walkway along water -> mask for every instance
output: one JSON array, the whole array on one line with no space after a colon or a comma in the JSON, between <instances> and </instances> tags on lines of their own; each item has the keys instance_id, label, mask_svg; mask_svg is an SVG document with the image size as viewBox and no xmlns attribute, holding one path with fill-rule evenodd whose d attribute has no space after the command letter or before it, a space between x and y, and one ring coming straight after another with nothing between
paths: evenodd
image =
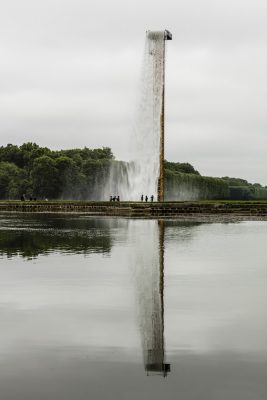
<instances>
[{"instance_id":1,"label":"walkway along water","mask_svg":"<svg viewBox=\"0 0 267 400\"><path fill-rule=\"evenodd\" d=\"M267 202L205 202L167 202L163 203L151 202L144 203L140 202L130 203L132 202L90 202L68 201L62 202L58 201L54 202L44 201L30 202L8 201L4 201L0 203L0 212L61 212L65 213L70 212L85 213L89 215L122 216L146 218L147 217L171 217L197 215L220 215L247 216L263 218L267 218Z\"/></svg>"}]
</instances>

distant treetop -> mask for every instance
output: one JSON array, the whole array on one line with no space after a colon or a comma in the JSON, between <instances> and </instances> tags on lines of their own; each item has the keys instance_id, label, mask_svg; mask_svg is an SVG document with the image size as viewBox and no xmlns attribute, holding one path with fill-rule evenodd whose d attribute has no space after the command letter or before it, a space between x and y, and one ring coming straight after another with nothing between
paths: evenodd
<instances>
[{"instance_id":1,"label":"distant treetop","mask_svg":"<svg viewBox=\"0 0 267 400\"><path fill-rule=\"evenodd\" d=\"M167 170L174 172L189 174L201 175L200 174L196 169L195 171L194 167L191 164L187 163L171 162L164 160L164 168Z\"/></svg>"}]
</instances>

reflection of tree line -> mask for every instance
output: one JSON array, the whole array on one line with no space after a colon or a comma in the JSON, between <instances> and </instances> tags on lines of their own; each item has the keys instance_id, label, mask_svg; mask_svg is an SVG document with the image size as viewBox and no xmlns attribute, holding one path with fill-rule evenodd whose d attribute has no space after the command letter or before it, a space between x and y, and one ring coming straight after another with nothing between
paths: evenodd
<instances>
[{"instance_id":1,"label":"reflection of tree line","mask_svg":"<svg viewBox=\"0 0 267 400\"><path fill-rule=\"evenodd\" d=\"M112 244L112 240L108 223L100 220L64 218L55 218L39 216L39 219L35 218L29 218L18 220L13 218L14 228L10 229L3 227L0 231L0 254L10 257L17 255L27 258L36 257L41 254L46 254L53 251L87 254L92 253L107 253L111 250Z\"/></svg>"},{"instance_id":2,"label":"reflection of tree line","mask_svg":"<svg viewBox=\"0 0 267 400\"><path fill-rule=\"evenodd\" d=\"M88 254L93 252L102 253L106 253L110 252L113 242L111 228L121 225L119 220L86 218L68 217L56 215L51 216L47 214L40 214L38 215L24 215L22 219L15 215L10 215L7 220L6 225L2 223L2 227L0 231L0 254L10 256L19 255L27 258L36 257L41 254L45 254L54 251L72 252L84 254ZM191 228L200 224L192 221L187 222L181 221L164 221L164 227L167 231L168 238L183 240L189 239L193 233ZM171 227L179 226L181 230L172 232ZM161 243L164 236L161 232Z\"/></svg>"}]
</instances>

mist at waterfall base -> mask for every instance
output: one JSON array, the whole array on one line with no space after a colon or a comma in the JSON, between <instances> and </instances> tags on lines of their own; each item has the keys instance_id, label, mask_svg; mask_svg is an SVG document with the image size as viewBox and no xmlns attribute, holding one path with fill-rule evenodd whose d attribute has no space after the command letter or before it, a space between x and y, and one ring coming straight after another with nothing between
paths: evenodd
<instances>
[{"instance_id":1,"label":"mist at waterfall base","mask_svg":"<svg viewBox=\"0 0 267 400\"><path fill-rule=\"evenodd\" d=\"M141 76L139 99L130 146L131 161L123 165L119 164L113 164L110 168L109 178L103 190L103 198L105 199L112 194L119 194L122 200L139 200L142 193L149 196L153 195L156 199L159 173L160 126L160 117L162 106L162 100L164 72L164 30L157 32L148 32L146 36L145 46Z\"/></svg>"}]
</instances>

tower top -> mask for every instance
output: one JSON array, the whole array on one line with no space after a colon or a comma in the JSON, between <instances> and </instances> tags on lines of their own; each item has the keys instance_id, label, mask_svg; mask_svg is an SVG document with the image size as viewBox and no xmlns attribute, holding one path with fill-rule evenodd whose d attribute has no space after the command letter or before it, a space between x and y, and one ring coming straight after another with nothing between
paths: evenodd
<instances>
[{"instance_id":1,"label":"tower top","mask_svg":"<svg viewBox=\"0 0 267 400\"><path fill-rule=\"evenodd\" d=\"M172 34L171 32L167 30L161 31L153 31L148 30L146 33L148 38L153 40L154 39L158 39L160 36L162 39L162 34L164 39L165 40L172 40Z\"/></svg>"},{"instance_id":2,"label":"tower top","mask_svg":"<svg viewBox=\"0 0 267 400\"><path fill-rule=\"evenodd\" d=\"M172 40L172 33L170 31L166 30L164 32L164 36L165 40Z\"/></svg>"}]
</instances>

